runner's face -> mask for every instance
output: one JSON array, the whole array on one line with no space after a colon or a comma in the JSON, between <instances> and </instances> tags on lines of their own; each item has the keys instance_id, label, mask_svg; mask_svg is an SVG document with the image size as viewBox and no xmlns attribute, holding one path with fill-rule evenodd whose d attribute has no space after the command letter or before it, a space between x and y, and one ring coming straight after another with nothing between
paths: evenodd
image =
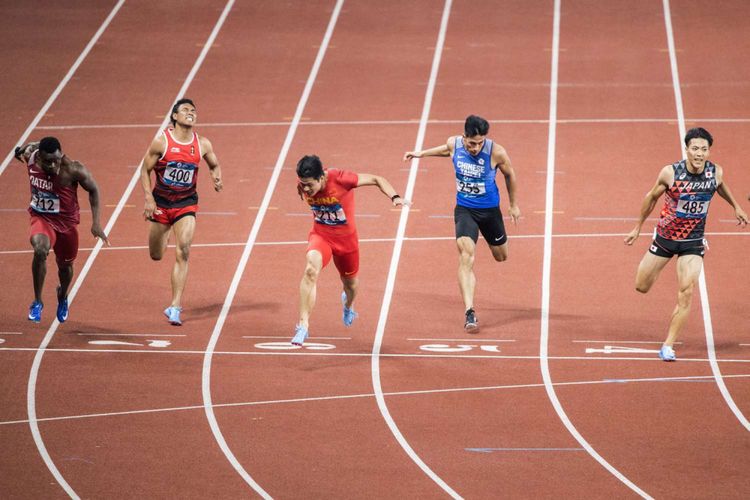
<instances>
[{"instance_id":1,"label":"runner's face","mask_svg":"<svg viewBox=\"0 0 750 500\"><path fill-rule=\"evenodd\" d=\"M315 195L322 189L323 185L323 176L319 179L310 177L306 178L299 178L299 184L302 190L306 195L310 197Z\"/></svg>"},{"instance_id":2,"label":"runner's face","mask_svg":"<svg viewBox=\"0 0 750 500\"><path fill-rule=\"evenodd\" d=\"M60 149L53 153L49 153L39 150L38 163L41 168L47 172L53 172L57 170L60 166L63 155Z\"/></svg>"},{"instance_id":3,"label":"runner's face","mask_svg":"<svg viewBox=\"0 0 750 500\"><path fill-rule=\"evenodd\" d=\"M702 170L709 155L710 151L710 147L707 140L702 138L695 138L690 140L690 141L686 148L687 163L697 170Z\"/></svg>"},{"instance_id":4,"label":"runner's face","mask_svg":"<svg viewBox=\"0 0 750 500\"><path fill-rule=\"evenodd\" d=\"M470 137L463 136L462 138L464 147L472 156L476 156L481 150L484 144L485 136L481 135L478 135Z\"/></svg>"},{"instance_id":5,"label":"runner's face","mask_svg":"<svg viewBox=\"0 0 750 500\"><path fill-rule=\"evenodd\" d=\"M176 122L182 125L187 125L189 126L194 124L197 118L197 113L196 108L186 102L185 104L180 105L176 113L172 114Z\"/></svg>"}]
</instances>

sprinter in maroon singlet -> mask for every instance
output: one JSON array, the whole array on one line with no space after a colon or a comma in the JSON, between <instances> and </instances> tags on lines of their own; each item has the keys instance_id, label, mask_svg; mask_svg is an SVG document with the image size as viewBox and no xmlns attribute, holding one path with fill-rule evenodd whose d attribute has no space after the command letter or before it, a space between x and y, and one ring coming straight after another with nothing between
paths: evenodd
<instances>
[{"instance_id":1,"label":"sprinter in maroon singlet","mask_svg":"<svg viewBox=\"0 0 750 500\"><path fill-rule=\"evenodd\" d=\"M28 319L40 323L43 306L42 294L46 273L46 260L50 249L54 249L60 283L57 289L57 319L62 323L68 319L68 291L74 273L73 264L78 252L78 233L77 229L80 219L77 191L78 184L88 192L92 215L91 234L109 244L107 236L102 229L100 223L98 186L89 171L80 163L69 158L62 153L59 140L53 137L45 137L38 143L31 143L15 149L15 158L27 164L31 195L29 210L30 216L30 242L34 250L32 269L35 298L29 309Z\"/></svg>"},{"instance_id":2,"label":"sprinter in maroon singlet","mask_svg":"<svg viewBox=\"0 0 750 500\"><path fill-rule=\"evenodd\" d=\"M209 140L193 131L197 113L192 100L183 98L173 105L171 117L172 128L166 129L155 138L142 162L141 179L145 194L144 217L151 222L149 237L149 250L151 258L156 261L161 260L166 249L170 233L174 231L176 247L176 259L171 276L172 298L170 306L163 311L171 324L178 326L182 323L180 316L182 310L181 299L187 277L189 252L194 233L198 208L198 197L196 188L198 168L202 157L208 165L214 188L217 192L222 190L221 168ZM152 188L151 171L155 171L156 183Z\"/></svg>"},{"instance_id":3,"label":"sprinter in maroon singlet","mask_svg":"<svg viewBox=\"0 0 750 500\"><path fill-rule=\"evenodd\" d=\"M728 186L723 180L723 168L707 160L713 140L710 133L701 127L688 130L684 140L686 159L663 168L655 185L643 200L639 220L636 226L625 238L625 243L630 246L637 238L643 224L653 210L659 198L664 193L664 203L652 243L640 263L636 278L636 290L642 293L648 292L671 257L677 256L677 274L679 286L677 305L673 312L666 339L659 352L660 359L673 362L676 358L673 346L689 314L693 290L702 268L704 254L707 246L704 237L705 223L711 199L716 192L733 207L738 224L744 226L748 223L748 216L734 199Z\"/></svg>"}]
</instances>

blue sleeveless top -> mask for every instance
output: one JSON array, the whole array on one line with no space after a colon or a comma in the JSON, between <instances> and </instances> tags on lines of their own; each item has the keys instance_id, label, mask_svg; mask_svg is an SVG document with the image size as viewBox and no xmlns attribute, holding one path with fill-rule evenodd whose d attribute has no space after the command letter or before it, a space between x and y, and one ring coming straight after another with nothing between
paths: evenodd
<instances>
[{"instance_id":1,"label":"blue sleeveless top","mask_svg":"<svg viewBox=\"0 0 750 500\"><path fill-rule=\"evenodd\" d=\"M499 190L495 181L496 169L492 167L492 154L493 140L485 139L482 149L476 156L472 156L464 147L462 137L456 137L453 157L453 161L456 179L456 203L461 206L472 208L489 208L498 207L500 202Z\"/></svg>"}]
</instances>

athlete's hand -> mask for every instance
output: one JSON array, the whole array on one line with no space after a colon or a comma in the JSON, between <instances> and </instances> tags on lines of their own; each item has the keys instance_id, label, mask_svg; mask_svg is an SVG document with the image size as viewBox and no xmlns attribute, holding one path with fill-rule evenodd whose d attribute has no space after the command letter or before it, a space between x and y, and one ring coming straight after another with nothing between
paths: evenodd
<instances>
[{"instance_id":1,"label":"athlete's hand","mask_svg":"<svg viewBox=\"0 0 750 500\"><path fill-rule=\"evenodd\" d=\"M420 152L412 151L404 153L403 161L409 161L413 159L414 158L420 158L421 156Z\"/></svg>"},{"instance_id":2,"label":"athlete's hand","mask_svg":"<svg viewBox=\"0 0 750 500\"><path fill-rule=\"evenodd\" d=\"M110 242L109 242L108 237L104 232L99 224L94 223L91 228L91 232L94 237L99 238L103 241L106 246L110 246Z\"/></svg>"},{"instance_id":3,"label":"athlete's hand","mask_svg":"<svg viewBox=\"0 0 750 500\"><path fill-rule=\"evenodd\" d=\"M738 207L735 212L735 215L738 221L738 225L745 226L750 222L750 221L746 212L745 211Z\"/></svg>"},{"instance_id":4,"label":"athlete's hand","mask_svg":"<svg viewBox=\"0 0 750 500\"><path fill-rule=\"evenodd\" d=\"M154 213L159 214L162 212L156 207L155 200L150 196L146 198L144 206L144 219L148 220L151 219Z\"/></svg>"},{"instance_id":5,"label":"athlete's hand","mask_svg":"<svg viewBox=\"0 0 750 500\"><path fill-rule=\"evenodd\" d=\"M216 192L220 192L223 188L223 184L221 178L219 177L214 177L213 180L214 188Z\"/></svg>"},{"instance_id":6,"label":"athlete's hand","mask_svg":"<svg viewBox=\"0 0 750 500\"><path fill-rule=\"evenodd\" d=\"M638 237L640 232L640 228L636 227L625 237L624 242L627 245L631 246L635 241Z\"/></svg>"},{"instance_id":7,"label":"athlete's hand","mask_svg":"<svg viewBox=\"0 0 750 500\"><path fill-rule=\"evenodd\" d=\"M410 200L404 199L399 196L392 201L393 205L397 207L401 206L405 206L409 207L413 204Z\"/></svg>"},{"instance_id":8,"label":"athlete's hand","mask_svg":"<svg viewBox=\"0 0 750 500\"><path fill-rule=\"evenodd\" d=\"M521 214L520 209L517 205L514 204L510 206L509 210L509 214L515 226L516 225L520 219Z\"/></svg>"}]
</instances>

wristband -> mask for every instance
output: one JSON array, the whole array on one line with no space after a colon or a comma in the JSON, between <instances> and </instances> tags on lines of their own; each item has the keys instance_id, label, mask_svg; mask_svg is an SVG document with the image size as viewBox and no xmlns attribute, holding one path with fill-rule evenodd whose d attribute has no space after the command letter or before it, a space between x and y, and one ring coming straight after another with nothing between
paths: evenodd
<instances>
[{"instance_id":1,"label":"wristband","mask_svg":"<svg viewBox=\"0 0 750 500\"><path fill-rule=\"evenodd\" d=\"M396 194L391 197L391 201L394 202L396 198L400 198L401 196L398 194Z\"/></svg>"}]
</instances>

